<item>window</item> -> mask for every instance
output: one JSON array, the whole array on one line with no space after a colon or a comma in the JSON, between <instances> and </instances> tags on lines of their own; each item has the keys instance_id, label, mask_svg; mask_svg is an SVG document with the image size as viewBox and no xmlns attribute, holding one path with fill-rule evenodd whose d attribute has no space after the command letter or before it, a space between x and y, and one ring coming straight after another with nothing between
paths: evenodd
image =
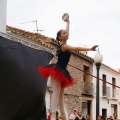
<instances>
[{"instance_id":1,"label":"window","mask_svg":"<svg viewBox=\"0 0 120 120\"><path fill-rule=\"evenodd\" d=\"M89 67L84 65L84 74L83 72L84 76L83 74L84 79L83 77L84 82L88 81L88 79L89 75L86 73L89 73Z\"/></svg>"},{"instance_id":2,"label":"window","mask_svg":"<svg viewBox=\"0 0 120 120\"><path fill-rule=\"evenodd\" d=\"M86 73L89 73L89 67L84 65L83 68L84 66L83 70L84 68L83 77L83 85L84 83L83 89L83 93L89 93L89 88L90 88L89 84L90 86L89 81L89 75Z\"/></svg>"},{"instance_id":3,"label":"window","mask_svg":"<svg viewBox=\"0 0 120 120\"><path fill-rule=\"evenodd\" d=\"M103 74L102 76L103 82L103 89L102 90L103 96L107 96L106 91L107 93L106 88L106 75Z\"/></svg>"},{"instance_id":4,"label":"window","mask_svg":"<svg viewBox=\"0 0 120 120\"><path fill-rule=\"evenodd\" d=\"M116 79L112 77L112 85L113 83L112 88L112 97L115 98L116 96L116 89L114 85L116 85Z\"/></svg>"}]
</instances>

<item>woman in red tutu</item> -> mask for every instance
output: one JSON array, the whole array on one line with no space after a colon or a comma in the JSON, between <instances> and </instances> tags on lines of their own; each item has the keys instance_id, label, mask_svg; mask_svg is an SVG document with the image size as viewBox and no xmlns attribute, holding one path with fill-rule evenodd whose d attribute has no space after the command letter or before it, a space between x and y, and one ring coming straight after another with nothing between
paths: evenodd
<instances>
[{"instance_id":1,"label":"woman in red tutu","mask_svg":"<svg viewBox=\"0 0 120 120\"><path fill-rule=\"evenodd\" d=\"M69 25L70 23L68 15L64 21L66 22L66 30L61 29L63 30L58 31L56 39L58 40L59 46L58 50L57 51L58 60L56 64L52 64L42 67L41 67L38 69L41 75L45 77L47 80L49 76L50 76L52 80L52 84L53 92L51 99L51 120L56 120L56 113L57 105L59 105L60 115L60 116L62 119L63 120L67 120L66 118L64 106L64 88L75 84L75 81L69 73L67 69L66 68L70 58L71 54L70 50L71 51L91 51L89 50L95 51L96 47L98 47L98 45L94 45L93 47L89 48L79 47L75 47L68 45L67 46L67 41L69 34ZM63 15L67 15L69 14L65 14Z\"/></svg>"}]
</instances>

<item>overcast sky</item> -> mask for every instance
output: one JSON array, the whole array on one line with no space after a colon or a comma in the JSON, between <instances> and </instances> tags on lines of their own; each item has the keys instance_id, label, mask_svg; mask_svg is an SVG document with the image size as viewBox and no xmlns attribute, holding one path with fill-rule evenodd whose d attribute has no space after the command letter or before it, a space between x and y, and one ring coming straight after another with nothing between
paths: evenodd
<instances>
[{"instance_id":1,"label":"overcast sky","mask_svg":"<svg viewBox=\"0 0 120 120\"><path fill-rule=\"evenodd\" d=\"M103 56L103 63L113 68L120 68L120 0L8 0L7 3L7 25L15 27L29 31L34 32L37 30L36 23L34 20L37 20L38 26L38 30L44 30L39 32L43 34L50 37L56 38L56 34L59 29L64 29L66 24L62 21L61 16L62 18L63 13L69 13L70 17L70 35L68 40L68 44L76 46L85 46L90 47L95 44L99 44L99 49L101 53ZM88 55L93 58L96 53L96 52L89 51Z\"/></svg>"}]
</instances>

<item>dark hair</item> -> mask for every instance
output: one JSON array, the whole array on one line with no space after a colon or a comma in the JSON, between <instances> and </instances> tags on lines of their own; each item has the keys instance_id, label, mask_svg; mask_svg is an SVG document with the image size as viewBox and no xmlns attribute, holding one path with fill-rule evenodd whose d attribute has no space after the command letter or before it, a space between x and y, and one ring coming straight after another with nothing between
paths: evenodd
<instances>
[{"instance_id":1,"label":"dark hair","mask_svg":"<svg viewBox=\"0 0 120 120\"><path fill-rule=\"evenodd\" d=\"M60 45L59 41L60 41L59 37L60 37L62 29L57 32L56 40L57 40L59 45Z\"/></svg>"},{"instance_id":2,"label":"dark hair","mask_svg":"<svg viewBox=\"0 0 120 120\"><path fill-rule=\"evenodd\" d=\"M60 45L59 40L60 42L59 36L61 35L61 31L60 29L57 33L56 40L58 41L58 45L59 45L56 51L56 55L57 57L60 52Z\"/></svg>"},{"instance_id":3,"label":"dark hair","mask_svg":"<svg viewBox=\"0 0 120 120\"><path fill-rule=\"evenodd\" d=\"M61 32L61 31L60 29L57 33L56 40L60 41L59 36L60 38Z\"/></svg>"}]
</instances>

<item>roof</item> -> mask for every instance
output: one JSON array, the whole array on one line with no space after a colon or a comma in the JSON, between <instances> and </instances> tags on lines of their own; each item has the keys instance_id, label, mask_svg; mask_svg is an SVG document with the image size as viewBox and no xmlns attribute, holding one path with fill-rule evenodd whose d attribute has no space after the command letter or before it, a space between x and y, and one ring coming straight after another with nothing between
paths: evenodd
<instances>
[{"instance_id":1,"label":"roof","mask_svg":"<svg viewBox=\"0 0 120 120\"><path fill-rule=\"evenodd\" d=\"M103 63L102 64L103 66L114 72L118 74L120 74L120 70L118 69L116 70Z\"/></svg>"},{"instance_id":2,"label":"roof","mask_svg":"<svg viewBox=\"0 0 120 120\"><path fill-rule=\"evenodd\" d=\"M6 30L11 32L12 33L17 34L17 35L22 37L25 38L26 38L35 42L36 42L36 43L51 49L55 49L50 45L50 40L51 42L53 38L48 37L41 34L31 32L27 31L17 28L10 26L7 25L6 28Z\"/></svg>"}]
</instances>

